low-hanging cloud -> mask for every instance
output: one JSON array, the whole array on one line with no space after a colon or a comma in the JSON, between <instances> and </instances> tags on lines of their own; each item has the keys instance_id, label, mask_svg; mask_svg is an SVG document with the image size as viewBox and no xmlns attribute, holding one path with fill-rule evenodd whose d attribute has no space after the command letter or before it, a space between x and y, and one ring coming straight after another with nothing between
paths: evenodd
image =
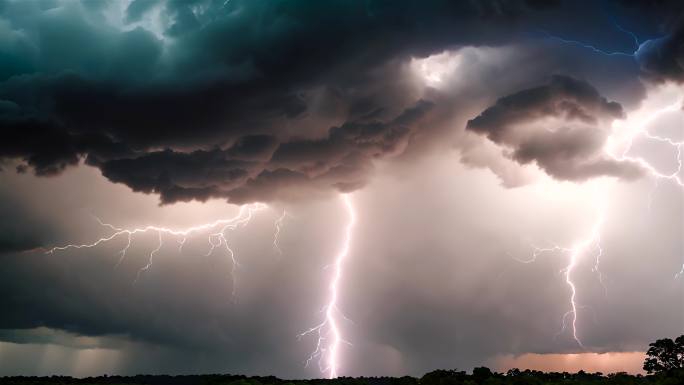
<instances>
[{"instance_id":1,"label":"low-hanging cloud","mask_svg":"<svg viewBox=\"0 0 684 385\"><path fill-rule=\"evenodd\" d=\"M533 163L555 179L576 181L601 176L612 176L631 179L642 175L642 170L639 165L633 162L619 160L612 157L604 151L604 146L610 131L610 124L613 120L624 117L624 111L619 103L609 101L600 95L596 89L586 82L569 77L556 75L552 77L548 84L524 90L499 99L496 103L468 122L467 129L475 133L483 135L496 144L503 147L503 151L506 156L522 165Z\"/></svg>"},{"instance_id":2,"label":"low-hanging cloud","mask_svg":"<svg viewBox=\"0 0 684 385\"><path fill-rule=\"evenodd\" d=\"M263 135L242 137L231 147L225 150L201 150L185 153L168 150L146 153L133 158L117 159L100 162L96 160L90 161L101 169L104 176L115 182L125 183L135 191L160 194L162 202L186 201L193 199L204 200L214 197L228 198L231 202L266 201L276 199L304 197L323 192L333 188L343 191L353 190L365 184L369 168L373 159L401 153L418 123L432 107L430 102L421 101L390 121L349 122L339 127L332 127L326 138L311 140L305 139L279 143L276 137Z\"/></svg>"}]
</instances>

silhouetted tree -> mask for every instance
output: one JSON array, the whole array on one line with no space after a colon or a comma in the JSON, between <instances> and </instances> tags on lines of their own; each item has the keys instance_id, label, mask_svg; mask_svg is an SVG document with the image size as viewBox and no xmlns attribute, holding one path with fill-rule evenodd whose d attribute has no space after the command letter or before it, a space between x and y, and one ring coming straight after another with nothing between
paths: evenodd
<instances>
[{"instance_id":1,"label":"silhouetted tree","mask_svg":"<svg viewBox=\"0 0 684 385\"><path fill-rule=\"evenodd\" d=\"M647 352L647 357L642 368L650 374L666 372L671 370L684 368L684 335L677 337L674 341L671 339L660 339L655 342L650 344L650 348Z\"/></svg>"},{"instance_id":2,"label":"silhouetted tree","mask_svg":"<svg viewBox=\"0 0 684 385\"><path fill-rule=\"evenodd\" d=\"M477 367L473 369L473 371L472 376L475 381L479 383L483 383L486 380L494 375L490 369L486 367Z\"/></svg>"},{"instance_id":3,"label":"silhouetted tree","mask_svg":"<svg viewBox=\"0 0 684 385\"><path fill-rule=\"evenodd\" d=\"M436 370L425 374L420 380L420 385L455 385L462 384L467 377L466 373L464 371L450 370Z\"/></svg>"}]
</instances>

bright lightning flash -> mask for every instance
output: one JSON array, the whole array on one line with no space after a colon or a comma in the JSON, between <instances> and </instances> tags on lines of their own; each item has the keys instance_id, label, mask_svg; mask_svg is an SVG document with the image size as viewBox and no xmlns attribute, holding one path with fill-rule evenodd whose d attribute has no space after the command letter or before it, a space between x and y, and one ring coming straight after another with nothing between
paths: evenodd
<instances>
[{"instance_id":1,"label":"bright lightning flash","mask_svg":"<svg viewBox=\"0 0 684 385\"><path fill-rule=\"evenodd\" d=\"M310 334L315 334L317 338L316 348L307 360L306 365L317 358L320 370L324 373L327 372L330 379L336 378L338 375L339 361L338 363L339 347L341 343L349 343L343 339L340 329L338 317L346 318L338 308L339 286L343 271L343 264L349 253L352 236L352 230L356 220L356 214L351 199L348 194L343 194L342 199L348 212L349 220L346 227L344 242L334 261L332 277L329 284L330 297L323 310L325 316L323 321L319 324L305 331L298 336L300 338Z\"/></svg>"},{"instance_id":2,"label":"bright lightning flash","mask_svg":"<svg viewBox=\"0 0 684 385\"><path fill-rule=\"evenodd\" d=\"M218 220L184 229L176 229L151 225L142 227L122 228L96 219L100 225L108 228L114 232L89 243L63 245L47 250L48 254L74 249L85 249L97 247L122 236L126 237L127 242L118 253L120 257L116 266L122 263L134 240L134 236L149 233L156 233L158 237L157 246L149 252L147 264L138 270L134 283L138 281L142 274L152 268L154 256L164 247L164 236L175 239L179 243L178 251L181 252L188 238L196 234L206 233L209 249L205 255L210 255L218 248L224 248L232 262L231 275L233 286L232 295L235 299L236 278L235 271L239 264L235 254L228 242L226 233L249 224L255 213L269 207L261 202L241 206L238 214L231 218ZM344 342L339 324L339 317L344 318L338 307L339 287L343 271L343 263L349 253L353 227L357 218L349 195L343 193L341 197L349 215L349 221L345 229L344 243L334 260L332 277L329 284L330 297L323 311L325 315L323 322L299 335L301 337L315 333L318 338L316 348L307 361L307 366L314 358L319 358L319 366L322 372L328 372L330 379L338 376L339 345ZM279 238L287 213L284 209L282 214L276 219L273 246L275 251L282 254L279 244Z\"/></svg>"},{"instance_id":3,"label":"bright lightning flash","mask_svg":"<svg viewBox=\"0 0 684 385\"><path fill-rule=\"evenodd\" d=\"M119 252L120 257L116 266L122 263L133 241L134 236L147 233L157 233L159 241L156 247L148 254L148 263L138 271L134 283L138 281L141 275L152 267L154 255L164 246L164 235L176 239L179 244L180 253L188 237L197 234L208 233L207 240L210 247L206 255L210 255L218 248L224 248L232 262L231 275L233 282L233 298L235 298L235 271L239 264L234 252L228 242L226 233L248 224L256 212L263 210L269 206L262 203L241 205L238 215L231 218L218 220L184 229L175 229L151 225L137 228L121 228L108 223L104 223L100 219L96 218L101 225L112 230L112 234L98 239L91 243L81 244L69 244L64 246L54 247L46 252L51 254L60 251L72 249L94 248L121 236L126 236L127 242ZM275 238L276 240L282 224L277 225Z\"/></svg>"},{"instance_id":4,"label":"bright lightning flash","mask_svg":"<svg viewBox=\"0 0 684 385\"><path fill-rule=\"evenodd\" d=\"M569 263L561 271L565 281L570 290L570 296L569 300L570 310L565 313L562 318L562 327L558 335L562 334L567 328L567 318L571 317L570 325L573 339L581 347L585 347L578 335L577 325L578 317L578 311L581 306L577 303L577 288L572 275L577 265L580 258L591 251L595 252L593 271L598 274L600 283L603 285L605 292L605 286L603 282L603 275L599 269L600 259L603 253L600 241L600 231L604 221L604 216L602 212L595 222L588 237L579 241L570 247L564 247L557 245L544 248L535 246L533 251L532 258L520 262L527 263L534 262L541 254L548 253L560 253L568 255Z\"/></svg>"},{"instance_id":5,"label":"bright lightning flash","mask_svg":"<svg viewBox=\"0 0 684 385\"><path fill-rule=\"evenodd\" d=\"M665 95L675 95L674 102L670 101L663 107L656 107L647 103L640 109L631 113L627 119L615 121L612 126L612 131L605 144L604 153L613 159L622 162L630 162L639 165L646 175L654 179L657 183L661 181L668 181L680 187L684 187L682 176L684 162L682 152L684 145L684 139L676 140L669 137L654 134L649 131L649 126L664 114L681 112L682 105L684 101L684 90L680 87L673 91L669 85L657 90ZM554 252L561 253L568 256L569 261L565 268L561 271L570 290L569 306L570 310L563 315L561 334L567 327L567 318L571 317L570 328L574 339L580 347L585 347L578 335L578 311L581 307L577 300L577 286L573 279L573 273L581 257L591 252L595 253L595 262L592 270L597 273L601 284L606 289L603 280L603 275L599 269L600 259L603 253L601 246L601 229L605 220L606 204L605 191L596 197L597 215L593 225L586 238L578 241L570 247L564 247L556 245L544 248L533 246L532 259L520 261L526 263L534 262L541 254ZM636 139L656 142L671 147L676 155L674 171L669 173L662 172L644 157L633 154L634 143ZM684 274L684 264L681 271L675 277Z\"/></svg>"}]
</instances>

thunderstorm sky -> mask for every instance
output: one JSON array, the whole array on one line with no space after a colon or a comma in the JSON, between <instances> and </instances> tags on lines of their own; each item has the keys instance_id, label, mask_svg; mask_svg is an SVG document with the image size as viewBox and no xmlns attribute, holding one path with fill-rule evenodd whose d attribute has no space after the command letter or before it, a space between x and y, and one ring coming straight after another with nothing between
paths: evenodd
<instances>
[{"instance_id":1,"label":"thunderstorm sky","mask_svg":"<svg viewBox=\"0 0 684 385\"><path fill-rule=\"evenodd\" d=\"M519 0L448 1L0 0L0 375L74 375L223 372L301 378L341 375L420 375L435 368L512 368L638 372L649 341L684 334L684 4L680 1L621 1ZM207 225L189 233L184 230L234 218L226 227ZM128 238L127 230L153 226Z\"/></svg>"}]
</instances>

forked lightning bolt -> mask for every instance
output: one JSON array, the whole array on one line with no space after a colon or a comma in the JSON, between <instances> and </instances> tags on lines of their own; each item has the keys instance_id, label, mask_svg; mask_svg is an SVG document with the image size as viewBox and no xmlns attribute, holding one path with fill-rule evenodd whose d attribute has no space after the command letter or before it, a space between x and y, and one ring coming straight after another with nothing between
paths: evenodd
<instances>
[{"instance_id":1,"label":"forked lightning bolt","mask_svg":"<svg viewBox=\"0 0 684 385\"><path fill-rule=\"evenodd\" d=\"M134 228L121 228L95 218L103 226L108 228L114 232L90 243L65 245L46 250L50 254L71 249L94 248L122 236L126 236L126 243L119 252L119 259L116 266L123 262L135 236L151 232L157 234L158 242L155 248L149 252L147 264L138 270L134 283L138 281L143 273L152 268L154 257L164 245L165 236L176 239L179 245L177 250L181 252L188 238L196 234L207 233L208 250L205 255L210 255L218 248L223 248L232 261L231 275L233 282L233 299L235 295L235 269L240 265L226 237L227 232L247 225L255 213L268 207L260 202L241 206L239 212L236 216L180 230L152 225ZM349 218L344 234L344 242L332 265L333 274L329 283L329 299L323 310L325 319L318 325L300 334L300 338L309 334L317 334L317 347L307 361L307 365L314 359L319 358L319 366L322 372L327 372L330 378L337 378L339 365L339 345L344 342L340 328L340 318L344 318L338 307L339 287L343 271L343 263L349 253L353 227L357 218L350 197L343 193L342 200L347 210ZM281 254L279 238L287 213L284 209L282 214L276 219L273 246L274 250Z\"/></svg>"},{"instance_id":2,"label":"forked lightning bolt","mask_svg":"<svg viewBox=\"0 0 684 385\"><path fill-rule=\"evenodd\" d=\"M657 181L668 181L680 187L684 187L684 183L682 174L684 161L683 156L684 139L677 140L650 132L648 126L664 114L671 112L680 112L684 99L684 91L680 87L678 91L679 97L675 101L663 107L654 109L644 108L635 112L625 120L617 120L613 122L612 130L606 141L603 152L613 159L622 162L629 162L639 165L645 174ZM570 310L562 316L562 333L568 326L567 318L571 318L570 326L573 338L580 347L584 346L578 334L578 311L581 307L577 301L578 289L572 277L579 259L593 251L595 260L593 271L597 273L600 281L604 288L603 275L599 269L600 259L603 253L601 246L601 231L605 218L606 207L605 194L601 194L601 199L596 198L598 216L586 238L576 242L572 247L564 247L556 245L549 247L533 247L532 259L521 261L527 263L535 261L538 256L544 253L558 252L568 256L569 260L568 265L561 271L570 290L569 306ZM670 147L676 155L674 171L667 173L661 171L646 159L632 153L635 140L640 138L647 141L653 141ZM678 277L684 274L684 264L681 270L674 277ZM684 117L682 121L684 128Z\"/></svg>"},{"instance_id":3,"label":"forked lightning bolt","mask_svg":"<svg viewBox=\"0 0 684 385\"><path fill-rule=\"evenodd\" d=\"M327 303L323 309L324 317L323 321L319 324L305 331L298 336L300 338L310 334L316 335L317 339L316 348L307 360L306 365L308 366L312 360L318 359L319 368L323 373L327 373L330 379L338 377L339 361L339 348L341 343L349 343L343 339L340 329L339 323L340 319L344 317L338 306L339 292L339 286L343 271L343 264L349 253L352 236L352 232L356 219L356 215L350 196L344 193L342 199L347 210L349 219L345 229L344 242L340 250L336 256L332 266L333 270L331 279L328 287L330 295Z\"/></svg>"},{"instance_id":4,"label":"forked lightning bolt","mask_svg":"<svg viewBox=\"0 0 684 385\"><path fill-rule=\"evenodd\" d=\"M141 275L152 267L155 254L160 251L164 244L164 236L171 237L178 240L180 253L188 237L195 234L208 233L207 238L209 249L206 255L210 255L217 248L224 248L232 262L231 275L233 282L233 297L235 293L235 270L239 265L234 252L231 248L226 237L227 232L247 225L255 213L269 207L262 203L242 205L237 215L231 218L218 220L200 225L178 230L170 228L151 225L137 228L120 228L96 218L101 225L112 230L112 234L98 239L91 243L79 244L70 244L63 246L54 247L46 252L51 254L60 251L72 249L94 248L124 235L127 240L126 244L119 252L119 258L117 265L121 264L132 244L134 236L151 232L158 234L158 244L149 254L147 264L138 270L134 283L138 281Z\"/></svg>"},{"instance_id":5,"label":"forked lightning bolt","mask_svg":"<svg viewBox=\"0 0 684 385\"><path fill-rule=\"evenodd\" d=\"M594 252L594 264L593 271L598 274L599 280L605 289L602 273L599 268L602 251L600 240L600 231L603 224L603 214L602 212L593 225L590 235L586 238L577 242L572 247L565 247L557 245L543 248L535 246L533 251L532 258L527 260L520 260L524 263L530 263L536 261L537 257L545 253L561 253L567 255L569 259L568 264L560 271L563 275L565 282L569 288L570 292L569 304L570 308L562 317L562 327L558 335L562 334L568 327L567 318L571 318L570 326L573 338L580 347L584 347L577 330L578 314L580 306L577 301L577 287L573 280L572 274L577 266L579 259L590 252Z\"/></svg>"},{"instance_id":6,"label":"forked lightning bolt","mask_svg":"<svg viewBox=\"0 0 684 385\"><path fill-rule=\"evenodd\" d=\"M630 161L638 164L646 171L648 175L658 180L665 180L673 182L684 188L684 182L682 179L682 173L684 161L682 151L682 147L684 147L684 139L679 141L663 136L653 134L647 130L647 126L665 113L679 111L683 108L684 98L680 98L679 100L655 111L647 113L647 115L638 119L634 122L627 122L618 120L613 123L613 133L608 139L604 149L606 153L614 159L620 161ZM629 154L633 147L634 140L640 137L669 146L676 152L676 161L677 165L674 171L670 173L664 173L659 171L653 165L643 158Z\"/></svg>"},{"instance_id":7,"label":"forked lightning bolt","mask_svg":"<svg viewBox=\"0 0 684 385\"><path fill-rule=\"evenodd\" d=\"M623 162L630 162L639 165L647 175L655 179L656 183L663 180L672 182L683 188L682 172L684 162L682 152L684 145L684 139L677 140L648 132L648 125L665 113L681 110L684 92L680 87L678 100L664 107L653 110L638 111L630 119L614 121L612 131L608 137L603 150L605 154L615 160ZM533 262L540 253L553 252L561 252L569 256L569 264L562 270L566 282L570 289L570 310L562 316L563 332L567 325L566 319L571 316L572 320L571 324L573 337L579 346L584 347L578 335L577 326L578 314L577 287L572 278L572 274L577 265L578 259L589 252L592 248L596 251L594 269L605 289L602 274L599 269L600 259L603 253L600 243L600 231L604 220L605 202L600 202L598 210L599 214L588 237L578 242L573 247L563 247L555 245L547 248L534 247L532 259L523 262ZM631 154L636 138L658 142L671 147L676 153L676 166L674 171L670 173L661 172L645 158ZM549 38L568 44L576 45L588 49L595 53L608 56L623 56L636 58L640 51L650 40L640 42L636 35L613 21L613 25L616 29L629 35L633 39L635 46L635 51L629 52L603 50L593 45L580 41L567 39L553 35L545 31L540 31ZM684 263L679 273L675 277L684 274Z\"/></svg>"}]
</instances>

